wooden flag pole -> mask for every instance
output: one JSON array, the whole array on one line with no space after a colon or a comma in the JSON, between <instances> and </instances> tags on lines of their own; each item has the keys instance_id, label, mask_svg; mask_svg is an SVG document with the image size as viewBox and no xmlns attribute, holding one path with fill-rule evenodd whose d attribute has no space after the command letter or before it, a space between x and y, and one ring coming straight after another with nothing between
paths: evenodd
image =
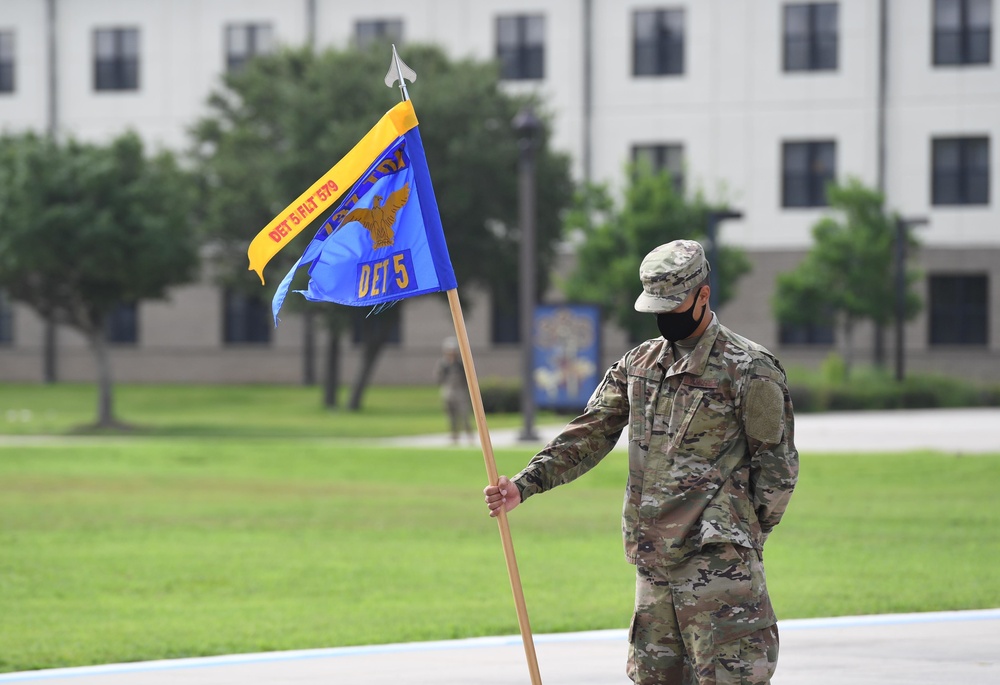
<instances>
[{"instance_id":1,"label":"wooden flag pole","mask_svg":"<svg viewBox=\"0 0 1000 685\"><path fill-rule=\"evenodd\" d=\"M479 385L475 369L470 345L457 289L449 289L447 294L473 408L489 481L490 485L497 485L499 477L494 456ZM504 508L500 507L497 519L508 573L514 597L516 611L532 685L542 685L525 602L513 546L509 525Z\"/></svg>"},{"instance_id":2,"label":"wooden flag pole","mask_svg":"<svg viewBox=\"0 0 1000 685\"><path fill-rule=\"evenodd\" d=\"M497 485L499 477L494 456L479 385L475 369L464 319L456 287L446 291L468 386L490 485ZM497 517L506 564L515 602L516 611L532 685L541 685L541 681L524 597L505 510L501 506ZM416 73L403 63L393 45L393 55L389 70L385 78L386 86L391 87L398 80L403 101L409 100L405 80L415 81Z\"/></svg>"}]
</instances>

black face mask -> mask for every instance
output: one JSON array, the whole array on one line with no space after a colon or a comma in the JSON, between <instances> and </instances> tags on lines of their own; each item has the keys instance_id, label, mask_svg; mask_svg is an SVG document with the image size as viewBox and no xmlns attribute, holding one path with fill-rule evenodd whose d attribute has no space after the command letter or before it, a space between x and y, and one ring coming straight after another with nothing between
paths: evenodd
<instances>
[{"instance_id":1,"label":"black face mask","mask_svg":"<svg viewBox=\"0 0 1000 685\"><path fill-rule=\"evenodd\" d=\"M688 309L678 312L660 313L656 314L658 328L661 334L667 341L674 342L689 338L700 325L708 308L707 304L703 306L701 314L697 320L692 315L697 302L697 295L695 301Z\"/></svg>"}]
</instances>

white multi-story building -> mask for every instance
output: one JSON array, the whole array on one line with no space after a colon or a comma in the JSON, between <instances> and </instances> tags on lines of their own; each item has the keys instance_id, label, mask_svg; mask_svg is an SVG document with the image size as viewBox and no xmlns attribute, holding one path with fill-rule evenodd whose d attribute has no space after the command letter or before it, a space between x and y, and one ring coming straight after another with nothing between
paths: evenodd
<instances>
[{"instance_id":1,"label":"white multi-story building","mask_svg":"<svg viewBox=\"0 0 1000 685\"><path fill-rule=\"evenodd\" d=\"M735 299L719 312L723 322L769 347L790 363L819 361L834 348L831 330L781 329L769 313L776 273L795 267L811 244L811 226L824 213L824 182L854 176L885 191L889 208L928 224L915 230L924 248L912 257L923 269L924 312L906 327L907 367L1000 380L1000 182L996 173L1000 132L1000 86L994 0L843 0L824 2L749 0L386 0L370 5L331 0L6 0L0 6L0 127L9 131L32 129L103 141L131 126L154 144L180 149L187 144L185 128L202 113L205 99L224 71L278 44L346 45L376 37L441 44L451 56L499 59L510 88L539 91L555 116L554 146L571 153L576 178L609 182L620 189L626 161L642 156L673 171L684 189L699 188L744 214L720 226L720 240L745 248L754 266ZM246 324L240 302L206 282L176 289L168 302L144 302L120 320L114 362L119 380L298 381L303 373L302 321L290 314L276 332ZM375 376L377 381L430 382L427 371L451 325L446 308L433 296L407 303L394 363ZM40 379L45 326L28 309L6 303L0 309L0 379ZM507 343L487 301L472 311L468 321L481 375L518 375L519 346ZM92 366L82 339L61 328L57 335L58 377L68 380L91 378ZM603 350L612 359L629 346L623 335L608 328ZM857 336L863 352L871 336L862 329Z\"/></svg>"}]
</instances>

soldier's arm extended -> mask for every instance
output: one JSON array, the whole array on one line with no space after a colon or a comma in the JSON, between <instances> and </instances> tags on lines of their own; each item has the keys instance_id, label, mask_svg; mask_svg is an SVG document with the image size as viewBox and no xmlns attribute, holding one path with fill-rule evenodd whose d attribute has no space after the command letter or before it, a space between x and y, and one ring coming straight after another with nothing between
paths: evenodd
<instances>
[{"instance_id":1,"label":"soldier's arm extended","mask_svg":"<svg viewBox=\"0 0 1000 685\"><path fill-rule=\"evenodd\" d=\"M573 480L592 468L612 450L628 421L629 409L624 358L609 368L602 382L592 395L584 413L569 423L564 430L536 455L520 473L511 479L520 492L522 501L533 495Z\"/></svg>"},{"instance_id":2,"label":"soldier's arm extended","mask_svg":"<svg viewBox=\"0 0 1000 685\"><path fill-rule=\"evenodd\" d=\"M765 538L779 522L786 508L797 480L798 472L798 454L794 445L794 416L784 374L780 368L759 363L752 366L742 392L740 414L751 454L750 489L754 508Z\"/></svg>"}]
</instances>

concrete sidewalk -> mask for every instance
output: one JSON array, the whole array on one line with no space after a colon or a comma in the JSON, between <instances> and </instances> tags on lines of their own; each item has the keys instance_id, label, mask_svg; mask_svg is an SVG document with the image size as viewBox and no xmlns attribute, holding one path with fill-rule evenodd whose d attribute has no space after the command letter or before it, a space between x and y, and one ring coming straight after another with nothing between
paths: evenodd
<instances>
[{"instance_id":1,"label":"concrete sidewalk","mask_svg":"<svg viewBox=\"0 0 1000 685\"><path fill-rule=\"evenodd\" d=\"M953 454L1000 453L1000 408L948 409L832 412L795 415L795 444L800 453L842 452L894 452L918 449L938 450ZM520 429L490 430L493 447L541 446L557 435L564 425L545 425L536 426L537 440L519 441ZM451 445L449 435L440 434L386 439L384 443L414 447L445 447ZM623 433L616 448L627 448L627 434ZM462 442L463 446L478 445L478 440L472 443Z\"/></svg>"},{"instance_id":2,"label":"concrete sidewalk","mask_svg":"<svg viewBox=\"0 0 1000 685\"><path fill-rule=\"evenodd\" d=\"M333 683L376 685L510 685L530 683L520 637L506 637L186 659L18 673L0 675L0 683L25 683L41 681L71 685L322 685ZM995 610L781 621L781 654L773 685L884 685L901 682L910 685L977 685L1000 684L1000 609ZM546 685L629 685L624 670L626 647L625 630L535 636L535 641L541 678Z\"/></svg>"}]
</instances>

